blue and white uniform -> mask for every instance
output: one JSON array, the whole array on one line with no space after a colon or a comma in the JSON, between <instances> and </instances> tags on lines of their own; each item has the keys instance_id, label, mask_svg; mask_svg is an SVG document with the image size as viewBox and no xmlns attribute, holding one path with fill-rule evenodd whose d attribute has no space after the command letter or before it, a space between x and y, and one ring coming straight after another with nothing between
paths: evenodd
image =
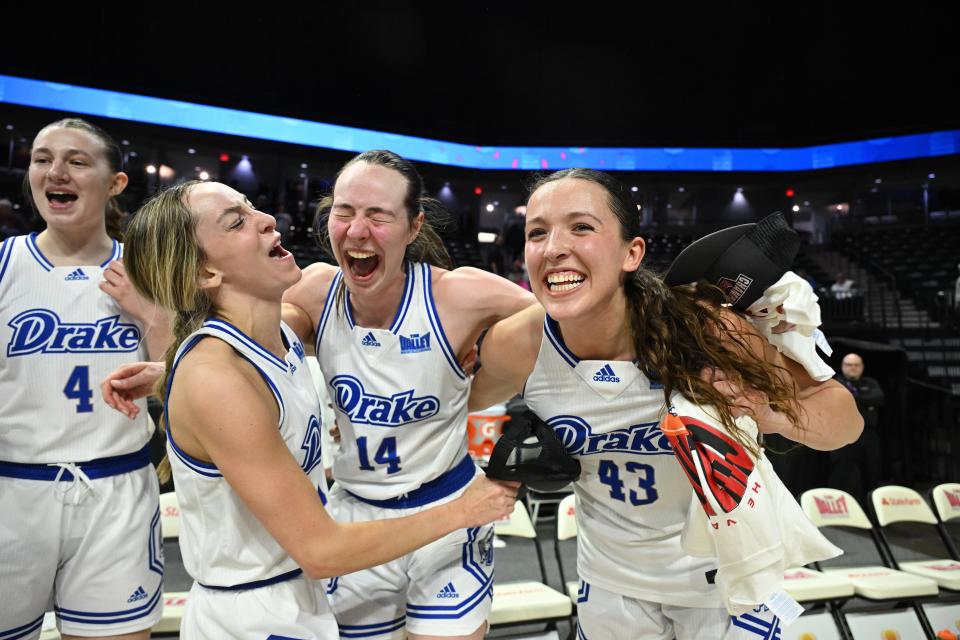
<instances>
[{"instance_id":1,"label":"blue and white uniform","mask_svg":"<svg viewBox=\"0 0 960 640\"><path fill-rule=\"evenodd\" d=\"M180 546L186 571L195 580L181 627L181 638L264 637L337 638L336 624L322 588L306 577L291 557L254 516L213 464L194 459L179 449L168 428L168 451L181 513ZM318 402L302 344L285 324L281 327L289 350L284 359L278 358L228 322L212 318L183 342L177 353L168 384L172 384L180 361L201 340L209 336L224 341L259 371L278 404L280 435L315 487L325 503L327 490L321 459L321 428Z\"/></svg>"},{"instance_id":2,"label":"blue and white uniform","mask_svg":"<svg viewBox=\"0 0 960 640\"><path fill-rule=\"evenodd\" d=\"M582 582L578 602L579 636L593 640L620 639L625 628L631 629L631 637L647 639L725 637L730 621L717 589L708 580L708 573L717 569L716 560L690 557L681 548L681 533L693 499L691 487L659 425L666 409L662 386L646 377L633 361L581 360L566 347L555 320L545 317L543 338L535 366L526 382L523 395L528 406L553 429L569 452L580 460L583 473L573 487L577 496L578 574Z\"/></svg>"},{"instance_id":3,"label":"blue and white uniform","mask_svg":"<svg viewBox=\"0 0 960 640\"><path fill-rule=\"evenodd\" d=\"M407 262L404 295L389 329L361 328L353 322L349 293L344 289L343 307L335 302L344 277L339 272L333 279L316 333L318 359L329 388L341 434L341 451L334 463L335 484L330 510L340 522L402 517L458 497L479 471L467 454L466 423L469 381L444 333L431 290L431 266ZM473 631L487 619L492 595L492 525L458 531L395 561L330 581L328 588L343 638L403 637L404 629L417 634L462 635Z\"/></svg>"},{"instance_id":4,"label":"blue and white uniform","mask_svg":"<svg viewBox=\"0 0 960 640\"><path fill-rule=\"evenodd\" d=\"M80 635L114 635L150 628L161 615L163 561L159 527L158 483L147 450L153 427L142 400L138 417L132 421L103 403L98 387L102 380L121 364L147 359L142 326L98 288L106 264L122 255L121 244L114 242L111 256L101 265L54 266L37 247L36 234L9 238L0 245L0 474L0 603L0 640L38 637L44 612L52 602L62 632Z\"/></svg>"}]
</instances>

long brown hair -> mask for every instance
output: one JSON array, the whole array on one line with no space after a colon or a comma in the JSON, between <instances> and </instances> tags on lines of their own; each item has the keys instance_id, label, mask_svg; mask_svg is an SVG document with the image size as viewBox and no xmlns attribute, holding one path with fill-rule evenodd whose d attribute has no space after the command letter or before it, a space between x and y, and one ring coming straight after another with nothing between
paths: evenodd
<instances>
[{"instance_id":1,"label":"long brown hair","mask_svg":"<svg viewBox=\"0 0 960 640\"><path fill-rule=\"evenodd\" d=\"M104 156L111 170L115 173L123 172L123 156L119 146L113 138L102 128L81 118L72 117L62 119L46 125L41 131L52 128L66 128L82 130L94 136L104 147ZM121 241L123 233L122 224L124 216L118 196L111 196L107 202L105 210L105 225L107 234L112 238ZM36 211L36 206L29 183L29 177L25 175L22 187L25 199Z\"/></svg>"},{"instance_id":2,"label":"long brown hair","mask_svg":"<svg viewBox=\"0 0 960 640\"><path fill-rule=\"evenodd\" d=\"M337 181L345 170L354 164L363 163L385 167L399 173L407 183L403 202L408 224L412 225L417 216L422 212L425 218L417 236L406 248L404 259L415 262L424 262L446 269L454 269L454 263L438 233L449 224L450 217L442 203L426 194L422 177L411 162L389 150L371 150L359 154L343 165L337 174ZM331 256L335 255L331 246L327 224L333 203L333 192L320 199L314 219L314 230L320 247ZM344 302L344 285L342 280L334 296L337 307L342 310Z\"/></svg>"},{"instance_id":3,"label":"long brown hair","mask_svg":"<svg viewBox=\"0 0 960 640\"><path fill-rule=\"evenodd\" d=\"M748 335L723 317L722 310L726 300L720 289L707 283L669 287L656 275L641 265L636 271L626 274L623 284L627 301L627 312L635 355L639 366L650 378L658 380L663 386L665 400L668 406L675 391L698 405L716 407L725 428L742 444L755 453L759 447L735 423L731 413L734 403L700 375L704 367L714 367L724 372L730 381L742 387L748 386L764 394L773 410L784 414L795 428L802 429L795 385L782 368L767 362L748 347ZM628 242L641 235L637 210L626 190L617 180L603 172L579 168L559 171L538 179L530 189L531 195L545 184L565 179L585 180L601 186L607 194L607 204L619 222L622 240Z\"/></svg>"},{"instance_id":4,"label":"long brown hair","mask_svg":"<svg viewBox=\"0 0 960 640\"><path fill-rule=\"evenodd\" d=\"M180 345L188 336L200 327L213 310L211 299L199 288L198 279L205 260L205 255L196 238L197 219L185 204L189 189L200 182L190 181L159 192L144 204L133 217L127 229L124 251L124 263L128 277L139 293L157 304L174 312L172 327L173 339L165 354L166 369L154 392L166 405L168 384L175 356ZM158 469L162 481L170 478L170 463L165 456ZM166 417L161 425L166 431Z\"/></svg>"}]
</instances>

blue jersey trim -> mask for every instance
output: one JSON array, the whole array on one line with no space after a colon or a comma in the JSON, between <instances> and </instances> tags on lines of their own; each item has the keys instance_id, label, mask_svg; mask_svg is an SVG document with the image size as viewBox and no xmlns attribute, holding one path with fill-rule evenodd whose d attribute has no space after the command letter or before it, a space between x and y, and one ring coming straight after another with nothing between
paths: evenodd
<instances>
[{"instance_id":1,"label":"blue jersey trim","mask_svg":"<svg viewBox=\"0 0 960 640\"><path fill-rule=\"evenodd\" d=\"M415 287L415 283L416 277L414 264L408 260L405 264L406 274L405 286L402 300L390 328L391 333L397 334L401 327L409 309Z\"/></svg>"},{"instance_id":2,"label":"blue jersey trim","mask_svg":"<svg viewBox=\"0 0 960 640\"><path fill-rule=\"evenodd\" d=\"M104 269L109 263L120 258L121 251L120 250L120 245L114 238L110 257L99 266Z\"/></svg>"},{"instance_id":3,"label":"blue jersey trim","mask_svg":"<svg viewBox=\"0 0 960 640\"><path fill-rule=\"evenodd\" d=\"M77 466L90 480L124 474L144 467L150 464L149 443L136 452L92 460L87 462L77 463ZM41 481L55 481L60 474L60 481L74 481L74 475L69 471L55 464L35 463L21 463L0 461L0 476Z\"/></svg>"},{"instance_id":4,"label":"blue jersey trim","mask_svg":"<svg viewBox=\"0 0 960 640\"><path fill-rule=\"evenodd\" d=\"M223 477L214 464L194 458L180 449L176 444L170 429L169 402L171 388L177 367L182 359L206 335L197 335L181 346L180 351L175 359L167 381L164 403L164 420L167 439L169 447L185 466L200 475L211 478L218 478Z\"/></svg>"},{"instance_id":5,"label":"blue jersey trim","mask_svg":"<svg viewBox=\"0 0 960 640\"><path fill-rule=\"evenodd\" d=\"M162 595L162 590L159 586L151 599L144 605L124 611L108 612L89 612L65 609L55 606L54 610L58 618L62 620L90 624L111 624L136 620L151 614L159 603Z\"/></svg>"},{"instance_id":6,"label":"blue jersey trim","mask_svg":"<svg viewBox=\"0 0 960 640\"><path fill-rule=\"evenodd\" d=\"M483 601L488 595L492 594L493 573L486 575L481 567L474 558L474 544L481 528L471 528L467 530L467 539L463 546L462 555L462 567L478 581L479 585L477 589L456 605L416 605L411 603L407 604L408 616L423 619L445 619L462 617Z\"/></svg>"},{"instance_id":7,"label":"blue jersey trim","mask_svg":"<svg viewBox=\"0 0 960 640\"><path fill-rule=\"evenodd\" d=\"M745 630L766 640L775 640L780 638L780 619L774 615L770 621L768 621L750 614L744 614L740 616L731 616L730 619L732 624Z\"/></svg>"},{"instance_id":8,"label":"blue jersey trim","mask_svg":"<svg viewBox=\"0 0 960 640\"><path fill-rule=\"evenodd\" d=\"M150 533L148 545L148 569L153 572L157 573L162 578L164 570L164 565L163 554L158 547L162 547L162 537L159 533L160 521L160 511L159 504L151 520Z\"/></svg>"},{"instance_id":9,"label":"blue jersey trim","mask_svg":"<svg viewBox=\"0 0 960 640\"><path fill-rule=\"evenodd\" d=\"M288 581L298 577L303 573L302 569L298 568L291 571L270 578L229 586L208 585L198 582L196 583L207 589L219 591L236 591L260 588Z\"/></svg>"},{"instance_id":10,"label":"blue jersey trim","mask_svg":"<svg viewBox=\"0 0 960 640\"><path fill-rule=\"evenodd\" d=\"M432 294L432 273L431 266L427 263L422 263L421 266L423 273L424 287L424 299L430 324L438 338L437 343L454 372L462 381L468 378L459 363L442 327Z\"/></svg>"},{"instance_id":11,"label":"blue jersey trim","mask_svg":"<svg viewBox=\"0 0 960 640\"><path fill-rule=\"evenodd\" d=\"M49 262L36 245L36 239L37 233L33 232L28 235L26 241L27 247L30 252L36 261L48 272L54 268L53 264Z\"/></svg>"},{"instance_id":12,"label":"blue jersey trim","mask_svg":"<svg viewBox=\"0 0 960 640\"><path fill-rule=\"evenodd\" d=\"M340 638L363 638L386 634L400 629L404 627L406 623L406 615L388 622L363 625L349 625L339 624Z\"/></svg>"},{"instance_id":13,"label":"blue jersey trim","mask_svg":"<svg viewBox=\"0 0 960 640\"><path fill-rule=\"evenodd\" d=\"M210 317L203 324L203 328L214 328L222 331L230 335L238 340L270 363L278 368L285 373L288 371L288 363L275 355L248 336L232 324L227 321L217 318Z\"/></svg>"},{"instance_id":14,"label":"blue jersey trim","mask_svg":"<svg viewBox=\"0 0 960 640\"><path fill-rule=\"evenodd\" d=\"M368 499L348 491L346 492L364 503L383 508L402 509L420 507L446 497L465 487L476 474L476 465L468 455L459 463L447 472L399 498L380 500Z\"/></svg>"},{"instance_id":15,"label":"blue jersey trim","mask_svg":"<svg viewBox=\"0 0 960 640\"><path fill-rule=\"evenodd\" d=\"M2 283L3 277L11 258L16 237L9 237L0 244L0 283Z\"/></svg>"},{"instance_id":16,"label":"blue jersey trim","mask_svg":"<svg viewBox=\"0 0 960 640\"><path fill-rule=\"evenodd\" d=\"M566 347L556 323L549 315L545 315L544 330L546 336L562 358L574 368L581 360Z\"/></svg>"},{"instance_id":17,"label":"blue jersey trim","mask_svg":"<svg viewBox=\"0 0 960 640\"><path fill-rule=\"evenodd\" d=\"M37 619L24 625L6 630L0 630L0 640L17 640L32 635L33 632L42 626L44 616L42 613Z\"/></svg>"},{"instance_id":18,"label":"blue jersey trim","mask_svg":"<svg viewBox=\"0 0 960 640\"><path fill-rule=\"evenodd\" d=\"M578 619L576 631L577 631L577 636L578 640L588 640L587 637L583 631Z\"/></svg>"},{"instance_id":19,"label":"blue jersey trim","mask_svg":"<svg viewBox=\"0 0 960 640\"><path fill-rule=\"evenodd\" d=\"M578 589L576 603L580 604L588 602L589 598L590 590L590 584L582 580Z\"/></svg>"},{"instance_id":20,"label":"blue jersey trim","mask_svg":"<svg viewBox=\"0 0 960 640\"><path fill-rule=\"evenodd\" d=\"M329 288L322 313L316 329L315 350L319 356L319 347L329 316L335 305L335 292L342 280L343 276L342 269L336 273Z\"/></svg>"}]
</instances>

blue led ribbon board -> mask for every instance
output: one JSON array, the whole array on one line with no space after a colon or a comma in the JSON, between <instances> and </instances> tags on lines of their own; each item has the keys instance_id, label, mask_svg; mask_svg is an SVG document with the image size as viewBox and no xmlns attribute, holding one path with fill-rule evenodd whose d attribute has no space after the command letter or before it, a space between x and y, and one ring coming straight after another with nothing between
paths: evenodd
<instances>
[{"instance_id":1,"label":"blue led ribbon board","mask_svg":"<svg viewBox=\"0 0 960 640\"><path fill-rule=\"evenodd\" d=\"M960 129L815 146L783 148L669 148L619 147L493 147L477 146L329 124L312 121L16 77L0 75L0 102L72 113L352 152L387 148L413 161L480 170L551 170L578 167L612 171L793 172L960 154Z\"/></svg>"}]
</instances>

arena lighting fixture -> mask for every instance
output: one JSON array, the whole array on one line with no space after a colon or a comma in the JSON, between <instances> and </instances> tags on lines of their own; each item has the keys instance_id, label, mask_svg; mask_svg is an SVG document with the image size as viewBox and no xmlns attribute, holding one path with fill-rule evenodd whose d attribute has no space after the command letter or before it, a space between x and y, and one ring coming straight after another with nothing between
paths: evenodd
<instances>
[{"instance_id":1,"label":"arena lighting fixture","mask_svg":"<svg viewBox=\"0 0 960 640\"><path fill-rule=\"evenodd\" d=\"M193 155L197 152L196 151L194 148L188 148L187 151L188 154Z\"/></svg>"},{"instance_id":2,"label":"arena lighting fixture","mask_svg":"<svg viewBox=\"0 0 960 640\"><path fill-rule=\"evenodd\" d=\"M537 147L508 147L473 145L328 124L299 119L16 77L0 74L0 102L38 108L308 146L354 152L378 148L388 148L413 161L473 169L517 170L558 169L581 167L603 170L636 171L739 171L772 172L806 171L919 158L937 157L960 153L960 129L805 147L771 148Z\"/></svg>"},{"instance_id":3,"label":"arena lighting fixture","mask_svg":"<svg viewBox=\"0 0 960 640\"><path fill-rule=\"evenodd\" d=\"M792 207L792 211L795 212L799 212L800 210L800 206L798 205L793 205Z\"/></svg>"},{"instance_id":4,"label":"arena lighting fixture","mask_svg":"<svg viewBox=\"0 0 960 640\"><path fill-rule=\"evenodd\" d=\"M204 181L209 180L209 173L205 171L201 171L198 176L200 180Z\"/></svg>"},{"instance_id":5,"label":"arena lighting fixture","mask_svg":"<svg viewBox=\"0 0 960 640\"><path fill-rule=\"evenodd\" d=\"M487 212L492 212L496 209L495 208L493 204L489 204L485 206Z\"/></svg>"},{"instance_id":6,"label":"arena lighting fixture","mask_svg":"<svg viewBox=\"0 0 960 640\"><path fill-rule=\"evenodd\" d=\"M154 174L158 171L154 165L150 164L151 165L147 165L145 169L148 174Z\"/></svg>"},{"instance_id":7,"label":"arena lighting fixture","mask_svg":"<svg viewBox=\"0 0 960 640\"><path fill-rule=\"evenodd\" d=\"M937 178L935 173L931 173L929 174L928 175L928 179L932 180Z\"/></svg>"},{"instance_id":8,"label":"arena lighting fixture","mask_svg":"<svg viewBox=\"0 0 960 640\"><path fill-rule=\"evenodd\" d=\"M636 192L640 189L636 186L632 186L631 189L632 192Z\"/></svg>"},{"instance_id":9,"label":"arena lighting fixture","mask_svg":"<svg viewBox=\"0 0 960 640\"><path fill-rule=\"evenodd\" d=\"M306 169L308 168L308 164L306 163L301 163L300 168L302 169Z\"/></svg>"},{"instance_id":10,"label":"arena lighting fixture","mask_svg":"<svg viewBox=\"0 0 960 640\"><path fill-rule=\"evenodd\" d=\"M882 183L882 179L880 178L875 178L874 183L876 184L880 184Z\"/></svg>"},{"instance_id":11,"label":"arena lighting fixture","mask_svg":"<svg viewBox=\"0 0 960 640\"><path fill-rule=\"evenodd\" d=\"M498 234L487 232L478 232L477 237L479 243L491 243L495 242L496 236Z\"/></svg>"}]
</instances>

